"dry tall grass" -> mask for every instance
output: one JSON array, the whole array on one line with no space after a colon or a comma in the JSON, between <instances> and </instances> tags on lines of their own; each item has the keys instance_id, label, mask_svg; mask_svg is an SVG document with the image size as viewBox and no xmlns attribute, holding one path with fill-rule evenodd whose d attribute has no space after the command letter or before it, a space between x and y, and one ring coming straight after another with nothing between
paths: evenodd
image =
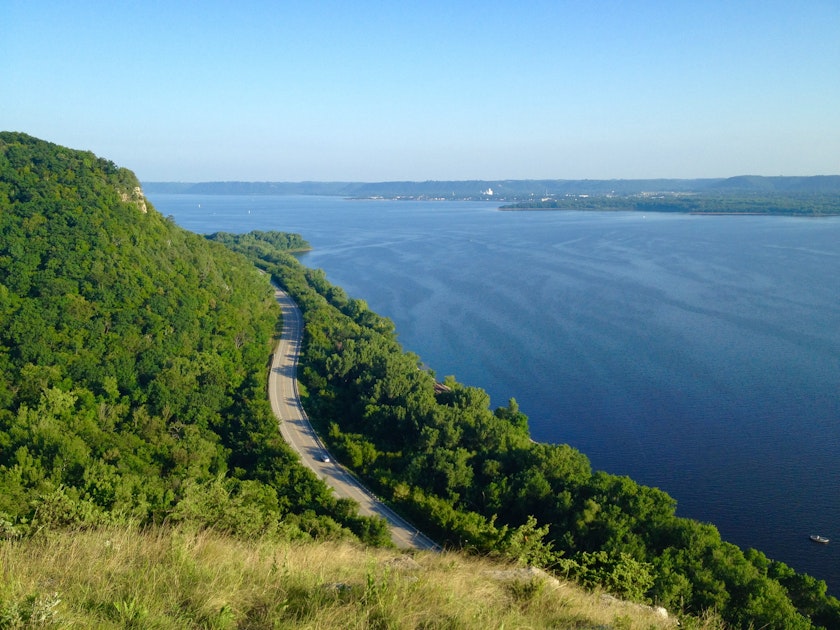
<instances>
[{"instance_id":1,"label":"dry tall grass","mask_svg":"<svg viewBox=\"0 0 840 630\"><path fill-rule=\"evenodd\" d=\"M382 628L467 629L512 628L646 629L672 628L676 622L658 617L652 610L611 600L570 585L532 576L517 575L511 567L454 553L402 555L398 552L327 543L242 542L208 532L163 529L143 532L127 529L49 534L32 540L0 542L0 629L39 627L72 628L229 628L362 629ZM718 627L708 622L702 628Z\"/></svg>"}]
</instances>

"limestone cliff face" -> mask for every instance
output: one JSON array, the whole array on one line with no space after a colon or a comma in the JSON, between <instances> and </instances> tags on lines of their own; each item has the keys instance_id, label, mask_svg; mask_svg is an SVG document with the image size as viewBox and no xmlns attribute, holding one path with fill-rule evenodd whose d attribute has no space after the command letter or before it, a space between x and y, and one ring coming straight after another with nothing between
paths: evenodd
<instances>
[{"instance_id":1,"label":"limestone cliff face","mask_svg":"<svg viewBox=\"0 0 840 630\"><path fill-rule=\"evenodd\" d=\"M140 186L135 186L131 192L120 192L121 201L134 203L141 212L145 214L148 211L146 206L145 197Z\"/></svg>"}]
</instances>

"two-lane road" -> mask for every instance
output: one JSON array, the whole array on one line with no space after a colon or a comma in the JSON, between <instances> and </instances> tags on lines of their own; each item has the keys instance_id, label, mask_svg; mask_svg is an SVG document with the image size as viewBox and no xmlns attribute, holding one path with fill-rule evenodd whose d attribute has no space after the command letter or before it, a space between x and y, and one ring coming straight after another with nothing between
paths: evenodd
<instances>
[{"instance_id":1,"label":"two-lane road","mask_svg":"<svg viewBox=\"0 0 840 630\"><path fill-rule=\"evenodd\" d=\"M288 294L275 286L276 298L282 309L283 319L283 330L273 355L268 384L270 403L278 420L282 436L300 456L303 464L312 470L330 486L339 497L349 498L359 503L359 513L368 516L381 516L387 520L391 529L391 538L397 547L430 550L439 550L438 546L376 498L343 467L332 460L308 420L299 399L296 375L296 370L302 336L302 318L300 310Z\"/></svg>"}]
</instances>

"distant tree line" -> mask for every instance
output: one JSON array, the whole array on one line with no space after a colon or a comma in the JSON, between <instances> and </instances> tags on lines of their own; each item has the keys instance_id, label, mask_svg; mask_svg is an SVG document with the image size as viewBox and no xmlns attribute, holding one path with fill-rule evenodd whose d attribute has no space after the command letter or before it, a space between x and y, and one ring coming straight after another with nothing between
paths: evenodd
<instances>
[{"instance_id":1,"label":"distant tree line","mask_svg":"<svg viewBox=\"0 0 840 630\"><path fill-rule=\"evenodd\" d=\"M644 195L576 195L523 201L502 206L501 210L619 210L645 212L667 212L705 214L754 214L808 216L827 216L840 214L840 194L824 194L820 193L806 194L747 194L738 192L727 194L672 194L668 193Z\"/></svg>"},{"instance_id":2,"label":"distant tree line","mask_svg":"<svg viewBox=\"0 0 840 630\"><path fill-rule=\"evenodd\" d=\"M498 199L504 201L526 201L543 197L562 197L568 195L635 195L645 193L691 193L707 195L835 195L840 195L840 175L820 176L739 176L727 178L685 179L644 179L574 180L552 179L528 180L453 180L366 182L205 182L195 183L173 182L145 182L144 187L149 193L220 195L328 195L359 198L418 199Z\"/></svg>"},{"instance_id":3,"label":"distant tree line","mask_svg":"<svg viewBox=\"0 0 840 630\"><path fill-rule=\"evenodd\" d=\"M219 242L231 248L235 247L240 252L252 258L263 258L271 256L275 251L296 252L307 251L311 249L311 245L298 234L272 231L272 232L255 231L242 235L236 235L221 233L209 234L208 239Z\"/></svg>"},{"instance_id":4,"label":"distant tree line","mask_svg":"<svg viewBox=\"0 0 840 630\"><path fill-rule=\"evenodd\" d=\"M452 376L437 383L433 373L422 369L419 358L399 347L392 322L370 311L362 300L352 298L328 282L322 271L303 268L292 256L279 251L256 262L295 298L304 313L305 333L300 375L307 412L338 458L362 476L385 500L441 543L486 554L498 554L546 567L589 585L603 587L626 598L652 602L691 615L715 610L732 627L781 628L840 627L840 601L826 594L826 584L752 550L744 551L722 540L715 526L675 516L675 501L659 489L642 486L628 478L591 470L588 458L570 446L535 443L530 439L527 419L512 398L507 405L490 411L487 392L458 383Z\"/></svg>"}]
</instances>

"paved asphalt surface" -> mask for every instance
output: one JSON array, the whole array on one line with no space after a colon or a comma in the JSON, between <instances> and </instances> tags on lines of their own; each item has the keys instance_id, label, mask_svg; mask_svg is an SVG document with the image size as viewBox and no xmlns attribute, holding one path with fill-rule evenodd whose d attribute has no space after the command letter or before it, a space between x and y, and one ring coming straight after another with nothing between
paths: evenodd
<instances>
[{"instance_id":1,"label":"paved asphalt surface","mask_svg":"<svg viewBox=\"0 0 840 630\"><path fill-rule=\"evenodd\" d=\"M303 464L311 469L331 487L339 497L349 498L358 503L360 514L368 516L381 516L387 520L391 529L391 537L396 546L408 549L439 550L438 546L381 502L363 486L342 466L332 459L315 433L301 405L297 389L296 370L302 335L302 318L300 310L288 294L275 286L275 296L282 308L283 318L282 335L273 355L268 384L271 406L278 420L282 436L300 456Z\"/></svg>"}]
</instances>

